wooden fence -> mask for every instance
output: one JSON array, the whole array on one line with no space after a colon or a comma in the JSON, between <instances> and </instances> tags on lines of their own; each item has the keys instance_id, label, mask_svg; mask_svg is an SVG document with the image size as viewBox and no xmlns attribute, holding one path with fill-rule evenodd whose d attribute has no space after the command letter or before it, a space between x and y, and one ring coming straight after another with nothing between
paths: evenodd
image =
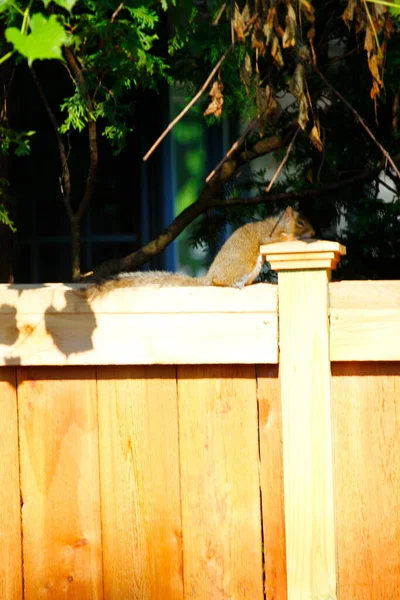
<instances>
[{"instance_id":1,"label":"wooden fence","mask_svg":"<svg viewBox=\"0 0 400 600\"><path fill-rule=\"evenodd\" d=\"M329 274L344 249L334 242L295 243L265 246L265 255L279 272L279 285L258 284L243 290L208 288L122 290L88 304L72 286L0 286L0 600L40 599L109 600L242 600L396 600L400 595L400 282L329 282Z\"/></svg>"}]
</instances>

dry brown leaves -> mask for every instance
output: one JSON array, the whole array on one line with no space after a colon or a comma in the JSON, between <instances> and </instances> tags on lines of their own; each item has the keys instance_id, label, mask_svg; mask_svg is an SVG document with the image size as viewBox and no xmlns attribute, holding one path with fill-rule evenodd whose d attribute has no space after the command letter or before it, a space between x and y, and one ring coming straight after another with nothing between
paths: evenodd
<instances>
[{"instance_id":1,"label":"dry brown leaves","mask_svg":"<svg viewBox=\"0 0 400 600\"><path fill-rule=\"evenodd\" d=\"M210 103L204 112L204 116L213 115L216 117L220 117L222 113L223 105L224 101L223 92L223 85L220 81L216 80L213 84L211 89L209 93L211 99Z\"/></svg>"},{"instance_id":2,"label":"dry brown leaves","mask_svg":"<svg viewBox=\"0 0 400 600\"><path fill-rule=\"evenodd\" d=\"M306 88L306 83L305 78L304 67L302 64L298 64L295 69L294 73L292 77L290 86L290 90L294 97L298 100L299 104L298 122L301 128L304 130L307 124L309 119L308 114L308 101L307 96L305 92Z\"/></svg>"},{"instance_id":3,"label":"dry brown leaves","mask_svg":"<svg viewBox=\"0 0 400 600\"><path fill-rule=\"evenodd\" d=\"M299 57L298 61L310 61L310 51L308 47L299 37L300 33L299 22L300 14L304 17L302 21L311 24L307 34L309 45L312 50L312 42L314 35L314 10L309 0L285 0L284 4L276 0L256 0L250 4L247 0L242 10L239 7L239 3L235 1L232 23L238 42L245 43L247 36L251 34L251 47L254 53L246 52L244 61L240 69L240 75L249 97L254 95L258 110L260 130L269 122L275 120L280 110L280 106L270 85L261 85L260 78L259 60L264 59L269 56L276 68L280 69L285 66L283 50L290 48ZM308 121L308 113L309 109L307 97L304 91L306 87L304 76L304 71L299 68L294 73L292 86L295 92L295 96L299 103L299 124L304 129ZM208 114L215 114L213 107L215 103L214 98L208 109ZM254 18L251 27L247 27L249 22ZM278 19L278 7L280 3L279 11L280 17Z\"/></svg>"},{"instance_id":4,"label":"dry brown leaves","mask_svg":"<svg viewBox=\"0 0 400 600\"><path fill-rule=\"evenodd\" d=\"M320 135L320 126L319 122L316 122L313 127L309 135L310 140L314 146L318 151L322 152L323 148L323 146Z\"/></svg>"},{"instance_id":5,"label":"dry brown leaves","mask_svg":"<svg viewBox=\"0 0 400 600\"><path fill-rule=\"evenodd\" d=\"M386 52L387 40L390 36L393 28L393 20L387 7L381 4L369 3L365 0L349 0L342 17L349 29L354 24L356 34L360 35L365 32L364 43L364 48L367 54L367 60L369 69L372 76L372 84L370 95L374 101L376 107L376 99L384 85L383 78L384 61Z\"/></svg>"}]
</instances>

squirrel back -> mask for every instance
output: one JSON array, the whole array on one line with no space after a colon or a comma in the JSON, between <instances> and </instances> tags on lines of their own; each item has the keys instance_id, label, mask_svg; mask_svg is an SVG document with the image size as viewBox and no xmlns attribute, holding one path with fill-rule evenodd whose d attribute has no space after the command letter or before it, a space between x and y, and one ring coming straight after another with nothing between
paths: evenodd
<instances>
[{"instance_id":1,"label":"squirrel back","mask_svg":"<svg viewBox=\"0 0 400 600\"><path fill-rule=\"evenodd\" d=\"M195 278L188 275L177 273L173 273L165 271L137 271L135 272L121 272L106 279L99 281L94 284L89 286L85 291L85 296L90 299L97 297L114 290L118 288L129 288L142 286L165 287L196 286L208 285L199 278Z\"/></svg>"},{"instance_id":2,"label":"squirrel back","mask_svg":"<svg viewBox=\"0 0 400 600\"><path fill-rule=\"evenodd\" d=\"M160 271L132 272L123 272L90 286L85 293L86 297L91 298L98 296L118 288L138 286L156 286L160 287L179 286L227 286L241 288L252 283L260 273L264 259L260 253L260 245L281 241L311 238L315 233L310 223L290 206L278 216L246 224L235 230L220 249L205 276L196 278L187 275Z\"/></svg>"},{"instance_id":3,"label":"squirrel back","mask_svg":"<svg viewBox=\"0 0 400 600\"><path fill-rule=\"evenodd\" d=\"M208 285L242 287L249 285L257 278L262 268L263 258L260 252L260 246L265 244L282 241L311 238L315 233L310 223L290 206L277 217L270 217L264 220L246 224L236 230L226 241L216 256L205 278Z\"/></svg>"}]
</instances>

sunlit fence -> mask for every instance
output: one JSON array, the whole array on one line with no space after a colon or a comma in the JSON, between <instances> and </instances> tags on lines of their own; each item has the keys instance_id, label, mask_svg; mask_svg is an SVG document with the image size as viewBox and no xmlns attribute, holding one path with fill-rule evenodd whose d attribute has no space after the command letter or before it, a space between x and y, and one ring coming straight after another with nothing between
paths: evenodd
<instances>
[{"instance_id":1,"label":"sunlit fence","mask_svg":"<svg viewBox=\"0 0 400 600\"><path fill-rule=\"evenodd\" d=\"M329 274L343 250L337 243L296 243L265 246L266 257L279 272L279 285L258 284L243 290L211 288L142 288L118 291L89 303L71 286L0 286L0 595L1 600L49 598L124 600L234 599L301 600L305 599L394 600L400 596L400 282L329 282Z\"/></svg>"}]
</instances>

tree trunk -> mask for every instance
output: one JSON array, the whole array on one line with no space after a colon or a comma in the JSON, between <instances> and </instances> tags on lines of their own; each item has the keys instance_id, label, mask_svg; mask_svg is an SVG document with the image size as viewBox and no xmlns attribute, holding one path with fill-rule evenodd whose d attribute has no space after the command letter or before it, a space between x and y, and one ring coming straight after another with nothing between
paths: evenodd
<instances>
[{"instance_id":1,"label":"tree trunk","mask_svg":"<svg viewBox=\"0 0 400 600\"><path fill-rule=\"evenodd\" d=\"M80 254L80 221L75 218L73 218L71 222L71 231L72 251L71 255L72 269L72 281L75 282L79 281L81 277Z\"/></svg>"}]
</instances>

